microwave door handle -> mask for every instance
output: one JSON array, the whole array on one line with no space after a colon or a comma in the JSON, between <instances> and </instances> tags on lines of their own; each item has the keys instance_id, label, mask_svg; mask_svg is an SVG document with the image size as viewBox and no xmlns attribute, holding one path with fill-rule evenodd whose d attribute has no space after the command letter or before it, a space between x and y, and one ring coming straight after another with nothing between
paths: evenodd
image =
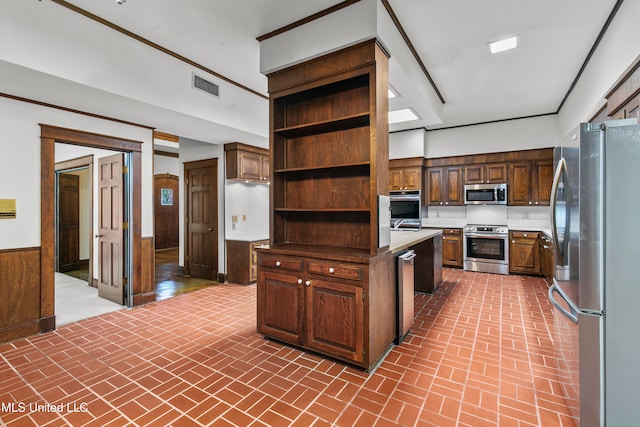
<instances>
[{"instance_id":1,"label":"microwave door handle","mask_svg":"<svg viewBox=\"0 0 640 427\"><path fill-rule=\"evenodd\" d=\"M557 230L557 220L556 216L557 198L557 193L563 171L566 169L566 164L565 159L561 157L556 168L553 182L551 192L551 198L550 202L551 208L551 230L552 238L556 248L560 253L562 260L564 257L563 248L560 248Z\"/></svg>"}]
</instances>

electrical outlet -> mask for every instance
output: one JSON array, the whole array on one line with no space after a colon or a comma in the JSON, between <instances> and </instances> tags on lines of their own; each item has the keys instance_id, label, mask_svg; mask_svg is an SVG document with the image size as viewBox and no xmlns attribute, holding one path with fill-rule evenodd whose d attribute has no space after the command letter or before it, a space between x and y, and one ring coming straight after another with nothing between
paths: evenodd
<instances>
[{"instance_id":1,"label":"electrical outlet","mask_svg":"<svg viewBox=\"0 0 640 427\"><path fill-rule=\"evenodd\" d=\"M237 223L238 221L238 216L236 215L232 215L232 219L231 217L232 223Z\"/></svg>"},{"instance_id":2,"label":"electrical outlet","mask_svg":"<svg viewBox=\"0 0 640 427\"><path fill-rule=\"evenodd\" d=\"M247 218L247 215L245 214L243 214L243 222L246 222Z\"/></svg>"}]
</instances>

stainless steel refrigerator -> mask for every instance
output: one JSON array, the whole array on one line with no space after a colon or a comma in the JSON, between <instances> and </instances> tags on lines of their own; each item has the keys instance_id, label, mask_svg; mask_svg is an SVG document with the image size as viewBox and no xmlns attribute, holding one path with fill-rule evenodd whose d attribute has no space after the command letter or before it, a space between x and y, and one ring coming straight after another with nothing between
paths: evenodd
<instances>
[{"instance_id":1,"label":"stainless steel refrigerator","mask_svg":"<svg viewBox=\"0 0 640 427\"><path fill-rule=\"evenodd\" d=\"M555 150L556 169L551 201L552 233L556 247L556 277L549 291L549 299L555 307L554 334L560 355L558 377L564 388L568 406L574 409L582 427L639 425L640 419L640 128L634 119L582 125Z\"/></svg>"}]
</instances>

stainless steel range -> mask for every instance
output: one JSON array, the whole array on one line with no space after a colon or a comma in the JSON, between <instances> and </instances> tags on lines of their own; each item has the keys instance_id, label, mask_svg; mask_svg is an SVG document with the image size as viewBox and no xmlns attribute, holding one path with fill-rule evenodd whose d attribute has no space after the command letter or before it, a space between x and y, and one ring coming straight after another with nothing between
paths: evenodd
<instances>
[{"instance_id":1,"label":"stainless steel range","mask_svg":"<svg viewBox=\"0 0 640 427\"><path fill-rule=\"evenodd\" d=\"M509 274L508 226L503 225L466 225L463 230L464 270L501 274Z\"/></svg>"}]
</instances>

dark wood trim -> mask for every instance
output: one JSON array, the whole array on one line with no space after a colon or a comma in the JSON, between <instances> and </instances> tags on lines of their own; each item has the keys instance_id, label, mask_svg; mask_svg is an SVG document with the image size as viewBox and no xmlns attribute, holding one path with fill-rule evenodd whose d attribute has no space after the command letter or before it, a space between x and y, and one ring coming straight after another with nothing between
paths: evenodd
<instances>
[{"instance_id":1,"label":"dark wood trim","mask_svg":"<svg viewBox=\"0 0 640 427\"><path fill-rule=\"evenodd\" d=\"M153 129L153 127L146 125L141 124L118 119L110 117L87 112L66 107L54 104L52 104L9 94L0 92L0 97L2 97L18 101L32 104L54 109L56 109L77 114L96 118L124 124L143 128L148 129Z\"/></svg>"},{"instance_id":2,"label":"dark wood trim","mask_svg":"<svg viewBox=\"0 0 640 427\"><path fill-rule=\"evenodd\" d=\"M361 0L347 0L333 6L311 15L263 35L257 37L256 40L260 42L284 33L325 16L347 7L360 1Z\"/></svg>"},{"instance_id":3,"label":"dark wood trim","mask_svg":"<svg viewBox=\"0 0 640 427\"><path fill-rule=\"evenodd\" d=\"M74 169L91 166L93 163L93 155L84 156L55 163L55 168L56 172L65 170Z\"/></svg>"},{"instance_id":4,"label":"dark wood trim","mask_svg":"<svg viewBox=\"0 0 640 427\"><path fill-rule=\"evenodd\" d=\"M417 63L432 87L436 93L442 104L445 104L445 101L442 95L429 73L420 56L416 50L401 24L397 16L391 6L388 0L381 0L381 1L388 13L394 24L398 30Z\"/></svg>"},{"instance_id":5,"label":"dark wood trim","mask_svg":"<svg viewBox=\"0 0 640 427\"><path fill-rule=\"evenodd\" d=\"M41 240L40 263L40 289L41 293L40 314L41 319L48 318L55 315L55 298L54 294L55 286L55 156L54 152L55 146L55 139L50 137L41 137Z\"/></svg>"},{"instance_id":6,"label":"dark wood trim","mask_svg":"<svg viewBox=\"0 0 640 427\"><path fill-rule=\"evenodd\" d=\"M589 120L589 122L593 122L596 121L597 117L601 115L602 113L606 111L608 106L606 102L600 107L600 108Z\"/></svg>"},{"instance_id":7,"label":"dark wood trim","mask_svg":"<svg viewBox=\"0 0 640 427\"><path fill-rule=\"evenodd\" d=\"M268 149L249 145L237 142L233 142L231 143L226 143L223 147L225 152L230 151L236 150L254 153L259 154L268 155L269 151Z\"/></svg>"},{"instance_id":8,"label":"dark wood trim","mask_svg":"<svg viewBox=\"0 0 640 427\"><path fill-rule=\"evenodd\" d=\"M233 80L177 53L147 39L94 14L63 0L51 0L52 2L64 7L112 29L150 47L212 75L224 81L262 98L267 99L269 98L265 95Z\"/></svg>"},{"instance_id":9,"label":"dark wood trim","mask_svg":"<svg viewBox=\"0 0 640 427\"><path fill-rule=\"evenodd\" d=\"M50 316L44 317L40 319L39 325L40 333L50 332L51 331L55 330L56 326L55 314Z\"/></svg>"},{"instance_id":10,"label":"dark wood trim","mask_svg":"<svg viewBox=\"0 0 640 427\"><path fill-rule=\"evenodd\" d=\"M484 163L493 163L512 162L530 160L548 160L553 158L553 147L546 148L512 151L488 153L455 156L425 159L425 167L455 166L460 165L466 165Z\"/></svg>"},{"instance_id":11,"label":"dark wood trim","mask_svg":"<svg viewBox=\"0 0 640 427\"><path fill-rule=\"evenodd\" d=\"M154 150L154 155L156 155L174 158L179 158L179 153L176 153L159 150Z\"/></svg>"},{"instance_id":12,"label":"dark wood trim","mask_svg":"<svg viewBox=\"0 0 640 427\"><path fill-rule=\"evenodd\" d=\"M153 138L156 139L160 139L164 141L179 143L179 136L167 133L156 131L154 129L153 134Z\"/></svg>"},{"instance_id":13,"label":"dark wood trim","mask_svg":"<svg viewBox=\"0 0 640 427\"><path fill-rule=\"evenodd\" d=\"M489 121L465 124L446 127L431 129L423 128L430 132L453 129L467 127L471 126L491 124L511 121L541 117L549 116L558 114L558 112L551 112L549 113L544 113L533 115L517 117L502 119L493 120ZM402 132L401 130L397 132ZM415 129L410 130L416 130Z\"/></svg>"},{"instance_id":14,"label":"dark wood trim","mask_svg":"<svg viewBox=\"0 0 640 427\"><path fill-rule=\"evenodd\" d=\"M426 159L423 157L413 157L409 158L391 159L389 161L389 168L393 168L418 167L424 167Z\"/></svg>"},{"instance_id":15,"label":"dark wood trim","mask_svg":"<svg viewBox=\"0 0 640 427\"><path fill-rule=\"evenodd\" d=\"M142 256L141 251L141 226L142 222L141 213L142 161L141 142L132 140L53 126L40 123L41 133L41 263L40 269L41 283L41 318L45 319L54 315L55 255L55 194L55 156L54 151L56 142L131 153L132 172L131 181L132 186L131 199L132 207L130 228L132 236L131 259L132 267L133 300L137 301L135 292L141 285Z\"/></svg>"},{"instance_id":16,"label":"dark wood trim","mask_svg":"<svg viewBox=\"0 0 640 427\"><path fill-rule=\"evenodd\" d=\"M627 69L607 93L605 96L606 99L608 99L627 81L640 66L640 54L634 61L631 66L627 68Z\"/></svg>"},{"instance_id":17,"label":"dark wood trim","mask_svg":"<svg viewBox=\"0 0 640 427\"><path fill-rule=\"evenodd\" d=\"M74 145L87 146L97 148L112 149L117 151L130 152L142 152L141 146L143 142L139 141L110 136L49 125L44 124L40 124L41 128L41 138L50 138L54 139L58 142L68 143Z\"/></svg>"},{"instance_id":18,"label":"dark wood trim","mask_svg":"<svg viewBox=\"0 0 640 427\"><path fill-rule=\"evenodd\" d=\"M593 44L584 61L576 76L555 112L558 113L561 109L577 84L587 66L607 31L624 0L617 0L601 30Z\"/></svg>"}]
</instances>

